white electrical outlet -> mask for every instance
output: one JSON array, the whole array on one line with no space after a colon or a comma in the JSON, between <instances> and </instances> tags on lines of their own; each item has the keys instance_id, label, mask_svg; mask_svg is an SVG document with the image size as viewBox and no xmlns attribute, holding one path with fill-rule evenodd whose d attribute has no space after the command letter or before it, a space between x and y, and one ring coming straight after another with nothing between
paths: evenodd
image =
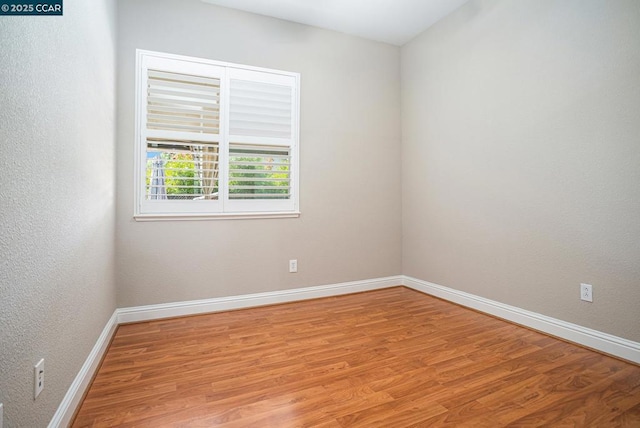
<instances>
[{"instance_id":1,"label":"white electrical outlet","mask_svg":"<svg viewBox=\"0 0 640 428\"><path fill-rule=\"evenodd\" d=\"M298 271L298 267L297 260L290 260L289 263L289 272L291 273L295 273Z\"/></svg>"},{"instance_id":2,"label":"white electrical outlet","mask_svg":"<svg viewBox=\"0 0 640 428\"><path fill-rule=\"evenodd\" d=\"M42 391L44 387L44 359L41 359L34 367L34 399L38 397L38 396Z\"/></svg>"},{"instance_id":3,"label":"white electrical outlet","mask_svg":"<svg viewBox=\"0 0 640 428\"><path fill-rule=\"evenodd\" d=\"M580 286L580 296L581 300L589 302L593 302L593 296L592 285L582 283Z\"/></svg>"}]
</instances>

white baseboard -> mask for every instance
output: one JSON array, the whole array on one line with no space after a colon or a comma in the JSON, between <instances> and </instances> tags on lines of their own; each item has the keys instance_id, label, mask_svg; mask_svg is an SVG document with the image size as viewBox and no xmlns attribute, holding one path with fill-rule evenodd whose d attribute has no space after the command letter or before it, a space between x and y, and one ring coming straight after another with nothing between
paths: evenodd
<instances>
[{"instance_id":1,"label":"white baseboard","mask_svg":"<svg viewBox=\"0 0 640 428\"><path fill-rule=\"evenodd\" d=\"M595 330L498 302L471 294L403 275L403 285L415 290L513 322L605 353L636 363L640 365L640 343L632 341Z\"/></svg>"},{"instance_id":2,"label":"white baseboard","mask_svg":"<svg viewBox=\"0 0 640 428\"><path fill-rule=\"evenodd\" d=\"M117 310L119 324L165 318L206 313L245 308L327 297L386 288L402 285L403 276L396 276L310 287L217 298L162 304L123 308Z\"/></svg>"},{"instance_id":3,"label":"white baseboard","mask_svg":"<svg viewBox=\"0 0 640 428\"><path fill-rule=\"evenodd\" d=\"M640 364L640 343L632 341L515 307L460 291L403 275L295 289L181 302L116 309L113 315L107 323L96 343L69 389L48 426L50 428L63 428L69 425L74 414L98 367L116 328L119 324L253 307L347 294L387 288L400 285L510 321L635 363Z\"/></svg>"},{"instance_id":4,"label":"white baseboard","mask_svg":"<svg viewBox=\"0 0 640 428\"><path fill-rule=\"evenodd\" d=\"M61 428L69 426L76 411L104 355L118 325L117 318L117 309L108 321L94 346L68 390L48 426L50 428Z\"/></svg>"}]
</instances>

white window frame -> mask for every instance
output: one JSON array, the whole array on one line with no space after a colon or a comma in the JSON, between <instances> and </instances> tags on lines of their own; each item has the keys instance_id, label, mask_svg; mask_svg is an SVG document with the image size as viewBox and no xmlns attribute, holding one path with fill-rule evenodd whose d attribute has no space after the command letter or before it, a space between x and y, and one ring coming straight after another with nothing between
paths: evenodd
<instances>
[{"instance_id":1,"label":"white window frame","mask_svg":"<svg viewBox=\"0 0 640 428\"><path fill-rule=\"evenodd\" d=\"M234 219L299 217L299 120L300 74L296 73L171 54L137 49L136 54L135 154L134 189L134 219L138 221L173 220L200 220L230 218ZM208 137L207 141L217 141L219 145L219 170L218 175L220 194L219 200L146 200L147 136L153 136L153 131L146 128L147 106L147 68L153 68L182 73L190 72L220 79L220 135ZM230 94L229 89L231 79L239 79L257 82L291 85L292 90L291 139L272 139L264 137L237 136L229 135L229 114ZM245 200L229 199L228 194L229 160L229 143L249 143L253 146L268 145L276 145L290 148L290 198L279 200Z\"/></svg>"}]
</instances>

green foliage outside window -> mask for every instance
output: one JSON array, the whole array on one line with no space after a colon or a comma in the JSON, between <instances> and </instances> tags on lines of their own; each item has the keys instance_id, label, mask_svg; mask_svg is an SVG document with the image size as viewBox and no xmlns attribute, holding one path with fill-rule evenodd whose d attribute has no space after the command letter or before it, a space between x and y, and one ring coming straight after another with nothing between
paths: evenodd
<instances>
[{"instance_id":1,"label":"green foliage outside window","mask_svg":"<svg viewBox=\"0 0 640 428\"><path fill-rule=\"evenodd\" d=\"M283 195L280 197L271 195L271 199L289 198L289 189L290 167L288 161L266 156L262 157L232 156L231 160L238 164L230 165L229 177L230 196L239 199L244 199L243 195L258 194ZM146 182L148 190L147 195L151 193L150 187L152 179L154 163L160 158L163 162L165 190L168 199L192 199L203 194L203 183L200 177L199 164L194 161L194 155L190 153L165 153L160 153L160 157L147 159ZM218 192L217 184L213 192ZM266 186L279 188L260 188ZM269 163L261 166L260 163Z\"/></svg>"}]
</instances>

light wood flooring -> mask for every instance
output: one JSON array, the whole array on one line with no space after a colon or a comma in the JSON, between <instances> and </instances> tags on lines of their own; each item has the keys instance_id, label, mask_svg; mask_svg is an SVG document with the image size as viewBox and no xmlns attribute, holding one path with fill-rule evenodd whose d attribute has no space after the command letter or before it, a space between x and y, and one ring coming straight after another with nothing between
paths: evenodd
<instances>
[{"instance_id":1,"label":"light wood flooring","mask_svg":"<svg viewBox=\"0 0 640 428\"><path fill-rule=\"evenodd\" d=\"M394 427L468 426L473 427L525 426L640 427L640 367L639 367L402 287L371 292L236 311L140 323L120 326L74 422L72 427Z\"/></svg>"}]
</instances>

